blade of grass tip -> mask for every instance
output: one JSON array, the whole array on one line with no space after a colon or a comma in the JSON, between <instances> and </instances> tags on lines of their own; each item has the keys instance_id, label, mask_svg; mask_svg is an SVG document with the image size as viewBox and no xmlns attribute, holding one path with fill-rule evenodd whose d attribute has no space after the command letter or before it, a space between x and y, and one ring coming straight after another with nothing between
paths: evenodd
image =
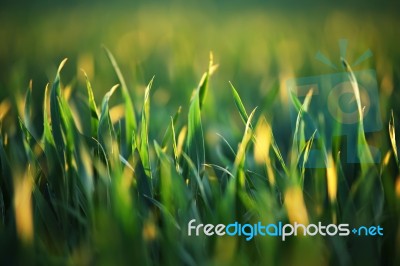
<instances>
[{"instance_id":1,"label":"blade of grass tip","mask_svg":"<svg viewBox=\"0 0 400 266\"><path fill-rule=\"evenodd\" d=\"M303 133L301 136L299 141L299 136L300 129L301 119L303 115L303 107L301 103L293 91L290 91L291 98L292 102L298 113L297 115L294 133L293 135L293 139L291 153L291 162L294 162L295 157L297 157L299 152L299 151L304 144L305 142Z\"/></svg>"},{"instance_id":2,"label":"blade of grass tip","mask_svg":"<svg viewBox=\"0 0 400 266\"><path fill-rule=\"evenodd\" d=\"M358 154L362 163L361 166L364 173L368 171L369 167L365 163L373 163L374 161L368 144L366 140L364 132L363 117L363 109L361 101L359 86L355 76L350 66L344 58L341 58L342 63L348 75L352 86L356 101L359 115L358 140Z\"/></svg>"},{"instance_id":3,"label":"blade of grass tip","mask_svg":"<svg viewBox=\"0 0 400 266\"><path fill-rule=\"evenodd\" d=\"M188 150L188 154L192 161L196 163L197 168L199 172L203 169L203 165L205 161L205 155L204 138L201 119L201 115L199 95L197 93L192 100L191 104L189 108L188 119L188 128L186 145Z\"/></svg>"},{"instance_id":4,"label":"blade of grass tip","mask_svg":"<svg viewBox=\"0 0 400 266\"><path fill-rule=\"evenodd\" d=\"M31 105L32 99L32 81L31 79L28 88L26 92L25 98L24 115L24 123L29 130L30 131L32 132L32 123L31 125L32 109Z\"/></svg>"},{"instance_id":5,"label":"blade of grass tip","mask_svg":"<svg viewBox=\"0 0 400 266\"><path fill-rule=\"evenodd\" d=\"M99 120L99 116L96 103L95 100L92 87L88 77L85 71L83 70L81 70L83 73L85 77L86 83L87 92L88 96L88 106L90 111L91 123L91 129L92 137L96 136L97 134Z\"/></svg>"},{"instance_id":6,"label":"blade of grass tip","mask_svg":"<svg viewBox=\"0 0 400 266\"><path fill-rule=\"evenodd\" d=\"M111 97L116 90L119 86L120 85L116 85L111 88L111 89L104 97L102 103L101 113L100 118L98 132L98 138L100 143L107 153L108 154L114 154L115 157L116 155L113 149L114 145L113 144L114 139L115 141L116 136L113 125L112 124L109 112L109 101ZM119 156L119 152L117 155Z\"/></svg>"},{"instance_id":7,"label":"blade of grass tip","mask_svg":"<svg viewBox=\"0 0 400 266\"><path fill-rule=\"evenodd\" d=\"M209 79L211 75L215 72L218 67L218 65L214 65L213 60L213 54L214 53L210 52L209 66L207 72L205 73L204 74L199 84L199 90L198 88L200 100L200 109L201 109L204 103L206 95L208 90L209 84Z\"/></svg>"},{"instance_id":8,"label":"blade of grass tip","mask_svg":"<svg viewBox=\"0 0 400 266\"><path fill-rule=\"evenodd\" d=\"M396 142L395 127L394 117L393 110L391 112L391 117L389 123L389 134L393 151L398 167L400 168L399 160L398 155L397 144Z\"/></svg>"},{"instance_id":9,"label":"blade of grass tip","mask_svg":"<svg viewBox=\"0 0 400 266\"><path fill-rule=\"evenodd\" d=\"M145 91L144 103L143 105L141 122L140 131L140 149L139 151L140 155L146 175L151 178L152 176L151 170L151 166L149 154L149 141L148 143L149 134L148 129L149 131L150 111L150 91L153 83L154 77L153 77L149 83Z\"/></svg>"},{"instance_id":10,"label":"blade of grass tip","mask_svg":"<svg viewBox=\"0 0 400 266\"><path fill-rule=\"evenodd\" d=\"M179 117L181 113L181 106L180 106L177 111L171 119L171 123L169 123L169 125L164 135L162 142L162 149L166 152L168 151L168 147L171 140L174 141L175 139L175 132L172 130L175 126Z\"/></svg>"},{"instance_id":11,"label":"blade of grass tip","mask_svg":"<svg viewBox=\"0 0 400 266\"><path fill-rule=\"evenodd\" d=\"M246 126L247 120L248 122L249 117L247 113L240 97L237 91L231 82L229 82L229 83L231 87L235 103L236 106L238 110L242 120Z\"/></svg>"},{"instance_id":12,"label":"blade of grass tip","mask_svg":"<svg viewBox=\"0 0 400 266\"><path fill-rule=\"evenodd\" d=\"M62 132L61 123L61 115L60 111L59 100L62 96L61 94L60 77L60 73L68 58L65 58L60 64L57 72L56 77L52 86L50 94L50 111L52 131L54 141L59 159L61 164L64 164L64 155L65 145Z\"/></svg>"},{"instance_id":13,"label":"blade of grass tip","mask_svg":"<svg viewBox=\"0 0 400 266\"><path fill-rule=\"evenodd\" d=\"M342 63L345 69L349 76L350 82L352 86L356 101L359 115L359 121L362 126L363 116L361 101L360 93L357 81L355 76L350 66L347 61L343 58L341 58Z\"/></svg>"},{"instance_id":14,"label":"blade of grass tip","mask_svg":"<svg viewBox=\"0 0 400 266\"><path fill-rule=\"evenodd\" d=\"M132 143L129 143L133 140L129 139L132 133L132 131L136 131L137 129L136 112L134 108L133 102L124 78L116 61L113 55L109 50L109 49L104 46L103 45L104 50L105 50L108 57L121 84L123 97L126 109L125 115L126 123L125 128L126 126L126 132L125 132L127 140L127 144L126 146L130 147Z\"/></svg>"},{"instance_id":15,"label":"blade of grass tip","mask_svg":"<svg viewBox=\"0 0 400 266\"><path fill-rule=\"evenodd\" d=\"M300 127L301 121L303 117L303 113L306 113L310 104L313 92L312 88L307 94L304 100L303 104L302 105L296 96L293 92L291 93L292 99L292 101L298 111L293 139L292 149L292 156L291 161L294 162L295 156L296 158L300 150L304 145L305 147L305 137L304 132L301 132L302 133L300 138L298 141L298 134L300 133Z\"/></svg>"}]
</instances>

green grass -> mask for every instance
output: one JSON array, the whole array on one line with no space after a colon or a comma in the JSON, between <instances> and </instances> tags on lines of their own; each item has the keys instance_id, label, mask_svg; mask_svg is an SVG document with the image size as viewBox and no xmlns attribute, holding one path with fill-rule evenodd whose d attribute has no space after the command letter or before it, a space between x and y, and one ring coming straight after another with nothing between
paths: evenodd
<instances>
[{"instance_id":1,"label":"green grass","mask_svg":"<svg viewBox=\"0 0 400 266\"><path fill-rule=\"evenodd\" d=\"M225 41L211 23L198 13L192 19L201 22L196 35L184 27L177 30L194 39L180 40L172 31L185 17L180 15L169 25L159 18L153 26L145 26L146 35L142 36L139 29L119 42L119 49L103 49L100 59L90 57L96 67L96 73L90 70L91 63L62 60L52 82L41 88L33 80L23 94L7 92L0 106L0 264L38 264L85 265L98 264L179 265L244 265L251 264L274 265L395 265L399 263L400 171L396 133L398 129L398 106L389 101L398 98L398 68L392 66L399 55L392 46L395 37L388 37L389 28L380 33L369 20L360 38L365 41L368 33L384 38L384 51L379 50L381 42L372 42L378 53L377 73L381 88L381 102L384 131L366 136L360 119L357 143L360 157L370 155L360 148L371 142L379 144L383 161L378 164L348 164L343 161L344 140L336 140L333 152L325 150L325 158L333 167L326 169L306 169L305 164L312 146L321 144L319 139L305 139L305 124L312 93L302 102L292 95L285 95L284 81L293 71L298 75L314 73L319 67L308 61L317 45L308 41L313 31L291 37L292 43L280 36L266 37L245 31L248 25L270 25L265 28L278 36L270 19L255 11L245 15L248 19L240 27L232 16L226 15L228 23L221 20L221 27L232 44L230 51L226 51ZM256 222L348 223L352 226L381 224L385 231L384 237L292 237L283 243L279 238L259 237L247 242L244 237L223 237L187 236L187 223L193 219L206 223ZM139 54L156 70L155 77L147 70L140 78L132 76L131 50L121 49L132 44L132 39L142 40L136 47ZM298 111L296 127L292 135L286 109L292 103ZM349 64L345 63L355 95L359 94L357 84ZM336 13L331 23L345 24L359 20L344 15L344 23ZM158 27L171 31L157 46ZM281 19L281 34L297 33ZM8 80L9 84L19 84L27 77L17 69L12 76L21 77L19 81ZM104 30L109 42L116 36L105 22ZM148 21L145 10L134 19L139 24ZM210 57L207 67L207 45L217 47ZM196 48L202 58L200 63L193 63ZM82 68L76 78L72 73L75 65ZM40 31L38 26L36 33L43 37L53 31ZM60 56L61 52L50 49L48 56ZM360 99L356 97L358 111L362 113ZM243 38L236 36L234 29L245 34ZM75 40L72 50L78 49L79 43ZM262 63L272 54L269 65ZM336 41L326 47L332 51ZM162 98L169 96L170 100L163 104ZM170 62L177 62L176 66L166 67ZM390 24L390 20L382 20L382 25ZM394 60L387 59L392 51ZM207 42L205 36L215 39ZM327 23L328 27L341 28ZM198 83L193 77L201 77Z\"/></svg>"}]
</instances>

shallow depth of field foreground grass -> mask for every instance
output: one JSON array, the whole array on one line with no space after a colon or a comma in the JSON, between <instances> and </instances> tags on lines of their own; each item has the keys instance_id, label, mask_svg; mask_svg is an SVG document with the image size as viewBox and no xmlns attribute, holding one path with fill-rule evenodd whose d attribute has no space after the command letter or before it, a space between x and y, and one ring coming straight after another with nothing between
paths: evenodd
<instances>
[{"instance_id":1,"label":"shallow depth of field foreground grass","mask_svg":"<svg viewBox=\"0 0 400 266\"><path fill-rule=\"evenodd\" d=\"M42 68L38 54L28 55L8 71L7 81L1 80L2 89L0 111L0 264L79 265L206 265L398 265L400 261L400 169L397 134L400 126L399 98L400 74L397 60L400 56L392 29L379 30L366 20L359 34L363 47L353 44L349 57L355 58L371 45L377 60L360 66L377 69L383 129L379 132L364 134L361 120L356 145L360 159L371 155L364 147L369 143L379 147L382 157L381 163L349 164L345 162L345 139L336 138L332 150L326 149L323 160L328 161L331 167L326 169L304 168L312 147L323 144L322 137L306 139L304 131L310 120L306 119L311 93L302 103L287 93L284 80L295 75L318 75L319 64L311 62L319 46L310 41L311 31L302 36L292 28L290 42L276 32L276 43L248 29L246 25L271 25L270 20L255 12L252 20L239 25L229 16L220 19L222 31L227 35L220 37L209 20L196 34L182 28L183 35L177 34L173 25L181 25L182 17L176 16L171 24L162 24L162 18L153 23L168 30L164 40L157 39L152 27L147 24L122 38L115 49L102 48L98 59L86 51L75 59L81 35L70 41L72 60L60 60L57 72L51 66L47 72L56 74L46 86L38 86L36 80L24 83L29 75L25 72L34 61ZM256 236L248 242L244 236L188 236L187 227L192 218L203 224L256 223L348 223L351 227L379 225L384 228L384 236L292 236L283 241L280 237ZM352 16L338 15L324 27L334 30L334 39L342 33L340 23L348 22L349 27L358 27ZM297 125L292 134L287 111L291 104L297 108ZM200 42L203 36L214 37L215 41L205 41L205 46L216 47L208 59ZM348 79L352 82L355 95L359 92L350 66L343 60ZM37 34L52 43L51 30L37 30ZM145 58L156 75L148 77ZM359 118L362 111L361 101L355 97ZM245 33L254 41L236 35L235 30ZM71 66L79 65L78 74L71 74ZM139 13L136 23L145 20L145 13ZM391 25L392 20L382 20L380 25ZM19 92L18 84L27 88L23 93ZM328 41L330 52L337 45ZM141 74L132 74L133 64ZM129 58L134 58L141 63L129 63ZM63 52L49 49L48 54ZM14 36L5 30L1 34ZM194 16L193 21L204 21ZM66 25L66 31L75 27ZM223 40L231 37L232 43ZM110 42L115 36L105 38ZM111 80L118 84L109 86ZM135 42L135 49L128 49Z\"/></svg>"}]
</instances>

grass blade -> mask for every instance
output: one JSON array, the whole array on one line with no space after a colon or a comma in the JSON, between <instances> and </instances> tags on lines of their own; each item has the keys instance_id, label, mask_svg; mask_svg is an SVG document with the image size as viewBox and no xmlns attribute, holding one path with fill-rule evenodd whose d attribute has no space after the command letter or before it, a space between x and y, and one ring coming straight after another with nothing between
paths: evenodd
<instances>
[{"instance_id":1,"label":"grass blade","mask_svg":"<svg viewBox=\"0 0 400 266\"><path fill-rule=\"evenodd\" d=\"M125 140L122 140L123 143L127 143L124 146L125 152L124 157L129 157L131 152L132 142L131 135L132 137L132 132L137 130L137 126L136 113L131 96L128 89L127 85L120 69L112 53L105 47L103 47L113 67L121 85L122 89L122 93L125 104Z\"/></svg>"},{"instance_id":2,"label":"grass blade","mask_svg":"<svg viewBox=\"0 0 400 266\"><path fill-rule=\"evenodd\" d=\"M109 101L111 97L119 86L120 85L116 85L111 88L111 89L104 97L102 103L101 113L100 118L98 132L98 138L99 142L108 154L116 154L116 151L114 151L114 147L113 143L116 139L116 134L113 126L111 120L109 112ZM119 152L117 155L119 156Z\"/></svg>"},{"instance_id":3,"label":"grass blade","mask_svg":"<svg viewBox=\"0 0 400 266\"><path fill-rule=\"evenodd\" d=\"M149 134L150 108L150 91L153 83L154 77L153 77L151 81L149 83L145 91L144 103L143 105L141 122L140 129L140 147L139 151L142 163L145 170L146 175L151 178L152 176L151 170L151 166L149 154Z\"/></svg>"},{"instance_id":4,"label":"grass blade","mask_svg":"<svg viewBox=\"0 0 400 266\"><path fill-rule=\"evenodd\" d=\"M393 110L392 109L391 116L389 123L389 134L393 151L396 161L397 164L400 169L400 165L399 161L397 145L396 140L395 130L395 126Z\"/></svg>"},{"instance_id":5,"label":"grass blade","mask_svg":"<svg viewBox=\"0 0 400 266\"><path fill-rule=\"evenodd\" d=\"M88 98L88 105L90 113L91 125L91 137L93 137L97 136L98 127L99 121L99 117L97 107L94 96L91 84L86 73L82 70L85 76L87 90Z\"/></svg>"},{"instance_id":6,"label":"grass blade","mask_svg":"<svg viewBox=\"0 0 400 266\"><path fill-rule=\"evenodd\" d=\"M245 125L249 119L249 117L247 113L240 97L237 91L230 81L230 84L232 91L235 103L236 106L239 112L241 118Z\"/></svg>"}]
</instances>

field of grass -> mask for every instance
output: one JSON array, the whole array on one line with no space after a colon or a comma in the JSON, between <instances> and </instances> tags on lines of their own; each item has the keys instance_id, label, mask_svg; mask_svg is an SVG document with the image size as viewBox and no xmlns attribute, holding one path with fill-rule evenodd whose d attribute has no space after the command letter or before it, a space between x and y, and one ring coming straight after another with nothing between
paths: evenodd
<instances>
[{"instance_id":1,"label":"field of grass","mask_svg":"<svg viewBox=\"0 0 400 266\"><path fill-rule=\"evenodd\" d=\"M400 183L397 133L400 126L400 60L399 17L377 11L311 10L312 16L293 11L254 9L224 9L218 5L199 8L141 6L136 9L124 10L103 7L29 12L0 10L0 142L0 264L79 265L209 265L398 265L400 261ZM345 163L345 139L336 139L332 150L324 153L332 168L313 169L304 167L310 150L321 142L304 138L309 96L302 102L292 101L286 87L287 79L345 71L352 82L352 70L342 68L338 40L348 38L346 60L354 70L376 69L379 90L379 107L383 126L380 132L364 134L362 121L358 126L357 149L369 143L379 147L382 157L381 163ZM381 225L385 236L290 237L285 241L275 237L256 237L248 242L244 237L188 236L187 227L191 219L210 224L249 223L348 223L351 227ZM314 58L319 50L341 69L333 70ZM352 63L369 48L374 56L353 68ZM291 105L298 108L297 126L293 133L289 111ZM360 148L357 157L366 158L370 154ZM361 102L356 99L358 111L362 112ZM357 95L357 84L353 81L353 89Z\"/></svg>"}]
</instances>

